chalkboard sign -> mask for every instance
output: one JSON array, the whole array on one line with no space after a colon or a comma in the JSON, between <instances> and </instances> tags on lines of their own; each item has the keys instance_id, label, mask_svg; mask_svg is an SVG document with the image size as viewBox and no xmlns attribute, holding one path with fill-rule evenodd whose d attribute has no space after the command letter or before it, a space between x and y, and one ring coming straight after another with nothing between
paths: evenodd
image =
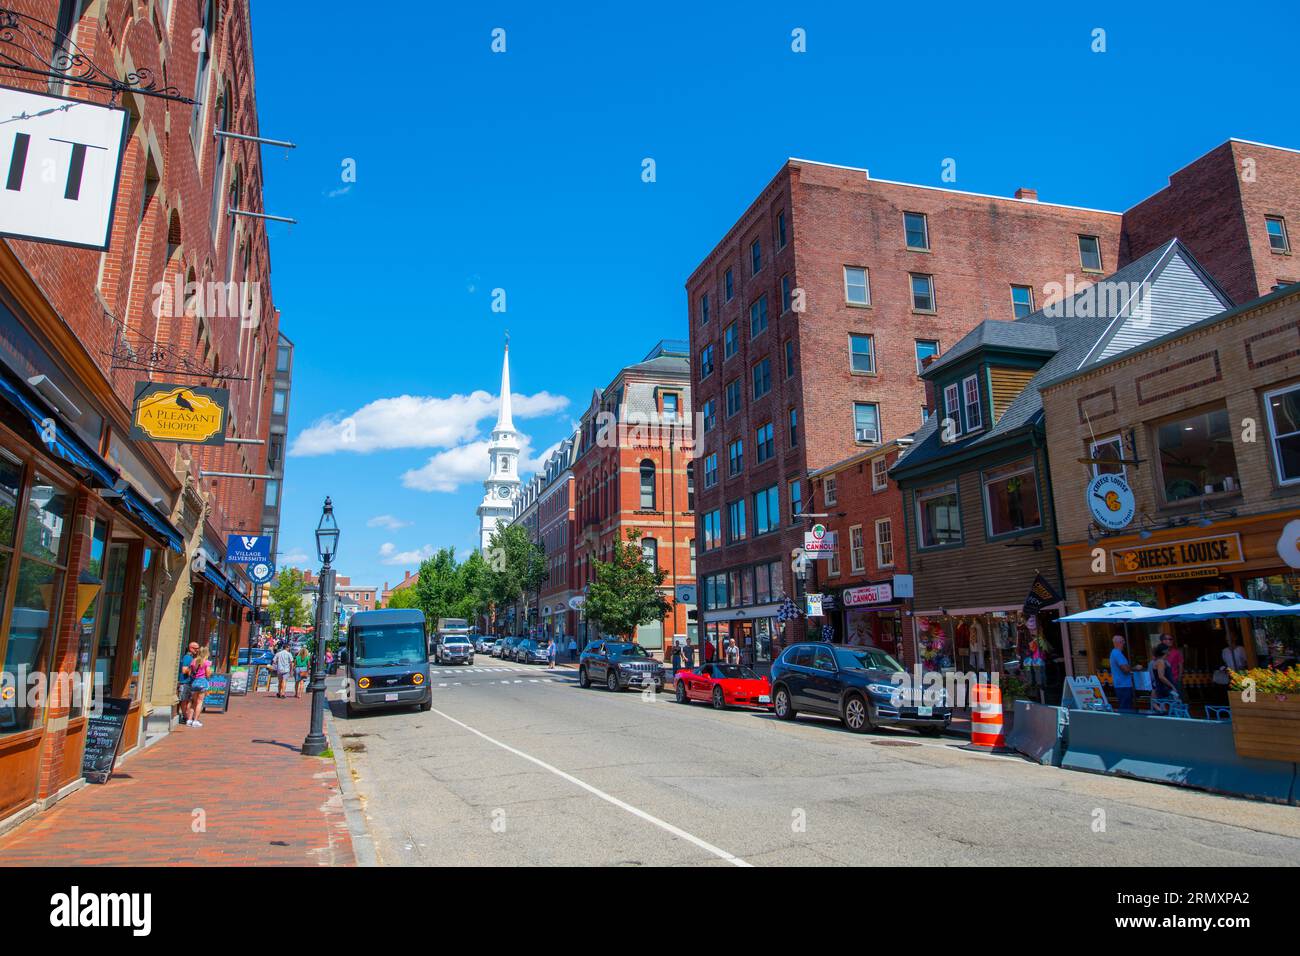
<instances>
[{"instance_id":1,"label":"chalkboard sign","mask_svg":"<svg viewBox=\"0 0 1300 956\"><path fill-rule=\"evenodd\" d=\"M249 667L237 666L230 671L230 679L229 694L237 696L241 696L247 694L249 687Z\"/></svg>"},{"instance_id":2,"label":"chalkboard sign","mask_svg":"<svg viewBox=\"0 0 1300 956\"><path fill-rule=\"evenodd\" d=\"M83 775L89 783L104 784L110 778L123 734L130 700L126 698L104 697L102 701L102 708L99 714L90 716L87 722L83 755Z\"/></svg>"},{"instance_id":3,"label":"chalkboard sign","mask_svg":"<svg viewBox=\"0 0 1300 956\"><path fill-rule=\"evenodd\" d=\"M217 674L209 677L209 685L203 700L203 707L204 713L223 713L227 711L229 703L230 679L229 674Z\"/></svg>"}]
</instances>

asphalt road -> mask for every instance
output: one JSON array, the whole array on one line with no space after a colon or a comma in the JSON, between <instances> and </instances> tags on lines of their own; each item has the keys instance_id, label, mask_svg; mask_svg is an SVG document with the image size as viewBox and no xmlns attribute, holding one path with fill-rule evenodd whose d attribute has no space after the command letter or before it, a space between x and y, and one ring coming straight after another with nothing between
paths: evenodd
<instances>
[{"instance_id":1,"label":"asphalt road","mask_svg":"<svg viewBox=\"0 0 1300 956\"><path fill-rule=\"evenodd\" d=\"M1300 810L1042 766L1021 759L964 752L956 740L924 740L903 730L854 735L832 721L802 717L790 724L765 714L678 705L668 693L648 701L641 693L578 689L572 671L506 664L480 657L474 668L434 668L434 711L375 714L348 720L334 704L348 765L380 865L1078 865L1215 866L1300 864Z\"/></svg>"}]
</instances>

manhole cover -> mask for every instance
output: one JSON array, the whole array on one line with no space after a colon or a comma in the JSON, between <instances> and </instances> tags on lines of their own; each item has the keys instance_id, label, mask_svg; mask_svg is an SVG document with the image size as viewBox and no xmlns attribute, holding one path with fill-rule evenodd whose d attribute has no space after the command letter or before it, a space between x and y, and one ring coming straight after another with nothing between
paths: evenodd
<instances>
[{"instance_id":1,"label":"manhole cover","mask_svg":"<svg viewBox=\"0 0 1300 956\"><path fill-rule=\"evenodd\" d=\"M922 746L920 743L911 741L897 740L877 740L872 742L873 745L891 747L907 747Z\"/></svg>"}]
</instances>

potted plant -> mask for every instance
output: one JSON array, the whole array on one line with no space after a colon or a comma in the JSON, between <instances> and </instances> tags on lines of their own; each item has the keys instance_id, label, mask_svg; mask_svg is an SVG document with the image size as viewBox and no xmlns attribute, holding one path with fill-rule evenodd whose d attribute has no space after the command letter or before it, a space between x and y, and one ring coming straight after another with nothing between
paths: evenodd
<instances>
[{"instance_id":1,"label":"potted plant","mask_svg":"<svg viewBox=\"0 0 1300 956\"><path fill-rule=\"evenodd\" d=\"M1261 759L1300 762L1300 665L1286 670L1256 668L1240 672L1232 671L1229 694L1235 750L1239 756Z\"/></svg>"}]
</instances>

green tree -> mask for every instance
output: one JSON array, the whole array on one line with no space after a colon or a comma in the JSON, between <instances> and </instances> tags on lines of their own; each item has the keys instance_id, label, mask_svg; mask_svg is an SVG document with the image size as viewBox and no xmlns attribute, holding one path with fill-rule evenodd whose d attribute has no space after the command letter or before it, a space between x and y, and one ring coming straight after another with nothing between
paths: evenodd
<instances>
[{"instance_id":1,"label":"green tree","mask_svg":"<svg viewBox=\"0 0 1300 956\"><path fill-rule=\"evenodd\" d=\"M280 570L270 586L268 609L274 627L306 627L310 622L308 608L303 604L304 580L302 571L291 567Z\"/></svg>"},{"instance_id":2,"label":"green tree","mask_svg":"<svg viewBox=\"0 0 1300 956\"><path fill-rule=\"evenodd\" d=\"M639 529L628 529L625 542L615 542L611 561L594 561L595 579L589 589L583 609L588 621L596 624L602 632L631 639L636 627L663 619L671 609L671 604L664 596L661 589L667 577L667 569L648 565L641 548Z\"/></svg>"},{"instance_id":3,"label":"green tree","mask_svg":"<svg viewBox=\"0 0 1300 956\"><path fill-rule=\"evenodd\" d=\"M393 593L390 597L386 605L387 608L398 609L415 609L420 607L417 594L414 587L407 587Z\"/></svg>"},{"instance_id":4,"label":"green tree","mask_svg":"<svg viewBox=\"0 0 1300 956\"><path fill-rule=\"evenodd\" d=\"M527 594L536 594L548 576L543 548L531 539L523 525L512 525L496 528L492 533L484 560L483 586L482 592L495 618L499 618L506 608Z\"/></svg>"}]
</instances>

